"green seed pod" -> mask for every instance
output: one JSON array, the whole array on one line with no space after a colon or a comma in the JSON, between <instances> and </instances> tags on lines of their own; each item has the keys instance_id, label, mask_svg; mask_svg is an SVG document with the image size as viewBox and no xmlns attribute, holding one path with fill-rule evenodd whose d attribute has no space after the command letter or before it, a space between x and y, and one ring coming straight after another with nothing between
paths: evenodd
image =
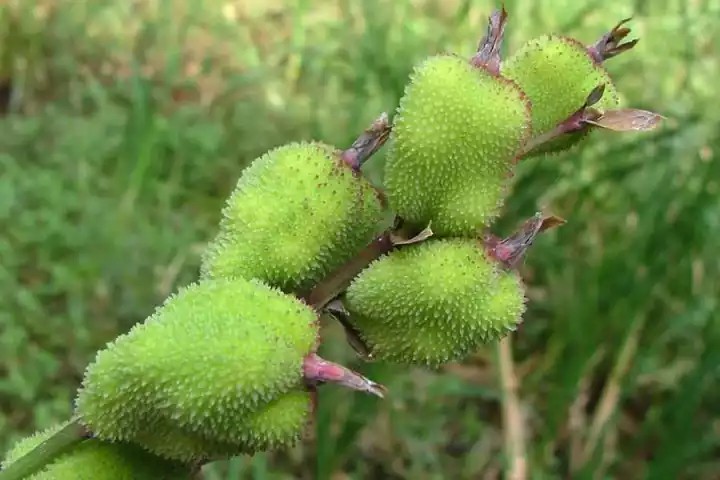
<instances>
[{"instance_id":1,"label":"green seed pod","mask_svg":"<svg viewBox=\"0 0 720 480\"><path fill-rule=\"evenodd\" d=\"M528 96L532 104L532 127L534 136L539 136L553 129L581 108L592 90L600 84L605 84L605 90L601 99L594 107L602 110L614 107L618 104L618 96L613 82L606 70L589 55L585 46L573 39L561 36L545 35L528 42L502 64L502 74L514 81ZM577 144L585 138L587 131L568 135L543 146L533 153L546 153L560 151Z\"/></svg>"},{"instance_id":2,"label":"green seed pod","mask_svg":"<svg viewBox=\"0 0 720 480\"><path fill-rule=\"evenodd\" d=\"M86 439L69 451L60 455L40 470L28 477L28 480L175 480L190 479L191 475L188 467L182 464L162 459L147 452L136 446L124 443L110 443L95 439ZM37 433L20 441L9 451L3 464L4 469L58 431L62 425L57 425Z\"/></svg>"},{"instance_id":3,"label":"green seed pod","mask_svg":"<svg viewBox=\"0 0 720 480\"><path fill-rule=\"evenodd\" d=\"M435 236L473 236L493 221L499 214L516 155L529 132L530 114L529 105L522 91L510 81L492 74L485 69L472 66L467 60L451 55L441 55L428 58L414 70L395 117L390 149L387 158L384 181L390 206L407 222L418 227L424 227L431 222Z\"/></svg>"},{"instance_id":4,"label":"green seed pod","mask_svg":"<svg viewBox=\"0 0 720 480\"><path fill-rule=\"evenodd\" d=\"M521 319L525 306L523 285L516 273L500 268L498 262L488 256L480 242L468 239L430 240L394 251L376 261L359 275L347 291L345 302L350 322L375 358L398 363L436 366L446 362L459 360L476 349L480 344L498 339L514 329Z\"/></svg>"},{"instance_id":5,"label":"green seed pod","mask_svg":"<svg viewBox=\"0 0 720 480\"><path fill-rule=\"evenodd\" d=\"M219 429L211 434L194 432L189 428L179 426L172 421L163 419L153 422L152 427L145 429L136 436L135 441L154 453L163 457L191 461L199 459L220 460L243 453L252 454L263 451L288 447L298 441L308 422L308 415L312 409L312 393L307 391L293 390L265 405L255 412L240 420L241 424L236 427L230 436L226 431Z\"/></svg>"},{"instance_id":6,"label":"green seed pod","mask_svg":"<svg viewBox=\"0 0 720 480\"><path fill-rule=\"evenodd\" d=\"M292 393L304 389L303 365L305 357L315 351L318 334L317 314L298 299L255 280L235 279L216 279L194 284L171 297L148 319L117 339L99 353L87 370L76 402L77 412L88 429L100 438L137 442L158 454L184 460L244 453L263 445L289 445L296 440L310 411L308 397ZM274 410L278 404L293 405L292 412L268 417L267 410ZM212 452L213 444L217 445L218 452Z\"/></svg>"},{"instance_id":7,"label":"green seed pod","mask_svg":"<svg viewBox=\"0 0 720 480\"><path fill-rule=\"evenodd\" d=\"M346 261L375 236L383 219L383 211L377 191L340 157L341 151L320 143L293 143L272 150L254 161L243 173L234 191L224 207L219 233L208 247L203 257L201 272L203 278L222 278L233 277L256 278L287 292L294 292L308 288Z\"/></svg>"},{"instance_id":8,"label":"green seed pod","mask_svg":"<svg viewBox=\"0 0 720 480\"><path fill-rule=\"evenodd\" d=\"M158 417L148 427L136 432L133 441L148 450L161 457L179 460L188 463L198 461L210 461L224 459L245 452L245 446L217 440L209 436L178 425L170 419Z\"/></svg>"}]
</instances>

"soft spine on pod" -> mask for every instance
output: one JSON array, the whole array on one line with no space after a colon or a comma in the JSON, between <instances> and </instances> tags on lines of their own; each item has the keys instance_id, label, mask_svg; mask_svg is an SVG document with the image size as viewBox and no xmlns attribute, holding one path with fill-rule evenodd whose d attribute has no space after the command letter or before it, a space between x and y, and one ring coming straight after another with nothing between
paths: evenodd
<instances>
[{"instance_id":1,"label":"soft spine on pod","mask_svg":"<svg viewBox=\"0 0 720 480\"><path fill-rule=\"evenodd\" d=\"M133 442L162 457L187 462L196 462L291 446L301 437L313 408L315 386L319 383L332 382L354 389L382 396L383 387L339 365L323 360L315 354L318 344L318 318L316 312L297 298L259 281L238 278L209 280L190 285L171 297L144 322L135 326L99 352L87 369L76 400L76 413L83 425L96 437L104 440Z\"/></svg>"},{"instance_id":2,"label":"soft spine on pod","mask_svg":"<svg viewBox=\"0 0 720 480\"><path fill-rule=\"evenodd\" d=\"M429 58L416 67L407 86L394 120L390 146L385 167L385 185L390 205L405 222L421 228L431 224L435 237L475 236L499 215L514 162L522 144L530 132L530 106L524 94L515 84L483 67L474 65L466 59L453 55L438 55Z\"/></svg>"},{"instance_id":3,"label":"soft spine on pod","mask_svg":"<svg viewBox=\"0 0 720 480\"><path fill-rule=\"evenodd\" d=\"M608 109L619 105L618 93L610 76L601 64L595 61L584 45L574 39L557 35L543 35L526 43L501 65L502 74L513 80L528 96L532 103L532 127L534 136L540 136L552 130L583 108L588 96L597 86L604 85L602 96L594 106L600 110ZM551 140L528 152L526 156L563 151L577 145L586 138L591 129L586 127Z\"/></svg>"},{"instance_id":4,"label":"soft spine on pod","mask_svg":"<svg viewBox=\"0 0 720 480\"><path fill-rule=\"evenodd\" d=\"M532 40L501 65L499 54L506 14L504 10L491 15L487 35L470 61L451 54L431 56L416 66L401 100L392 129L392 142L385 166L386 198L404 235L431 225L433 238L394 243L392 229L376 237L385 215L383 198L360 173L360 165L389 138L390 129L384 114L345 152L321 142L295 142L268 151L246 168L224 207L218 233L203 255L200 280L168 298L151 316L106 346L88 367L76 399L76 419L66 425L83 427L83 432L71 437L73 448L53 458L29 478L39 480L91 477L98 480L187 478L190 468L211 460L293 445L301 436L313 408L316 386L330 382L383 397L384 387L318 356L318 312L335 291L373 258L341 295L340 310L365 351L377 360L432 366L462 359L483 343L501 339L521 323L526 301L523 283L515 267L539 232L563 222L556 217L535 216L505 240L484 233L499 215L517 158L567 149L583 139L592 125L619 131L651 129L660 119L648 112L628 108L610 115L589 108L607 109L617 104L617 92L601 62L633 47L635 42L620 44L629 31L620 24L589 48L568 37L546 35ZM20 441L6 456L2 467L32 468L17 461L57 433L59 425ZM317 302L303 302L292 294L305 293L337 268L340 272Z\"/></svg>"},{"instance_id":5,"label":"soft spine on pod","mask_svg":"<svg viewBox=\"0 0 720 480\"><path fill-rule=\"evenodd\" d=\"M77 398L77 412L88 429L101 439L132 441L161 456L186 461L255 452L262 449L291 445L299 438L311 409L311 394L304 388L303 361L316 348L318 332L316 313L297 299L255 280L233 279L217 279L191 285L170 298L148 319L117 339L99 353L87 370Z\"/></svg>"},{"instance_id":6,"label":"soft spine on pod","mask_svg":"<svg viewBox=\"0 0 720 480\"><path fill-rule=\"evenodd\" d=\"M370 354L376 359L405 364L417 364L433 366L461 359L484 343L499 339L515 328L520 321L524 310L525 300L522 282L516 272L502 268L498 262L487 254L481 244L477 240L456 238L452 239L428 240L421 244L404 247L377 260L358 276L347 291L344 301L350 323L365 343Z\"/></svg>"},{"instance_id":7,"label":"soft spine on pod","mask_svg":"<svg viewBox=\"0 0 720 480\"><path fill-rule=\"evenodd\" d=\"M348 260L377 233L383 217L383 209L377 190L345 161L341 152L319 141L286 144L267 152L246 168L223 209L219 233L206 249L201 267L201 278L256 278L287 292L295 292L305 290Z\"/></svg>"}]
</instances>

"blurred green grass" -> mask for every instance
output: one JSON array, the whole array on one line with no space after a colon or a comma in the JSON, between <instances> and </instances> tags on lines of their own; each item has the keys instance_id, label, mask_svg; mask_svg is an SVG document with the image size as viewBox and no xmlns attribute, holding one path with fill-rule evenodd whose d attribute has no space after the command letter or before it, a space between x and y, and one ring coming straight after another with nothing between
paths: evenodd
<instances>
[{"instance_id":1,"label":"blurred green grass","mask_svg":"<svg viewBox=\"0 0 720 480\"><path fill-rule=\"evenodd\" d=\"M148 315L170 292L196 278L200 250L215 230L220 208L245 165L268 148L298 139L320 139L343 147L381 111L393 112L413 65L427 55L447 50L469 56L485 30L486 17L496 5L490 1L370 0L260 2L140 0L135 2L9 1L0 4L0 370L0 449L21 435L67 417L84 367L98 348ZM635 50L608 63L627 105L655 110L669 117L661 129L650 134L599 134L581 151L521 163L514 191L498 231L503 234L542 207L568 219L567 225L538 239L523 268L531 301L526 321L513 340L531 478L596 478L711 479L720 471L720 327L717 310L720 272L720 93L720 2L667 0L596 2L508 0L507 53L535 35L553 31L591 42L621 19L632 15L633 35L642 38ZM355 478L500 478L505 467L500 392L494 346L482 350L469 360L436 372L356 362L336 325L327 325L324 353L387 383L392 395L385 402L325 386L321 393L317 420L306 441L295 449L207 466L206 479ZM371 178L381 182L382 150L366 167Z\"/></svg>"}]
</instances>

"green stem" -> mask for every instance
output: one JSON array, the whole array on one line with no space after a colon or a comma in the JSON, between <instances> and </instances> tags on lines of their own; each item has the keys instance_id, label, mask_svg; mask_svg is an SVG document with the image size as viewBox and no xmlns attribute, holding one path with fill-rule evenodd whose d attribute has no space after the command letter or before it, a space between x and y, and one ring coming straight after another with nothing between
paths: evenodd
<instances>
[{"instance_id":1,"label":"green stem","mask_svg":"<svg viewBox=\"0 0 720 480\"><path fill-rule=\"evenodd\" d=\"M311 307L318 311L322 310L334 299L344 292L358 275L373 262L397 247L400 248L406 245L422 242L434 235L429 225L421 230L409 225L403 225L403 221L398 217L394 217L394 227L388 229L380 235L346 263L331 273L317 284L310 291L300 295Z\"/></svg>"},{"instance_id":2,"label":"green stem","mask_svg":"<svg viewBox=\"0 0 720 480\"><path fill-rule=\"evenodd\" d=\"M305 298L308 304L317 310L320 310L347 288L355 277L372 262L390 251L394 246L389 232L385 232L367 246L348 262L315 286L308 294Z\"/></svg>"},{"instance_id":3,"label":"green stem","mask_svg":"<svg viewBox=\"0 0 720 480\"><path fill-rule=\"evenodd\" d=\"M87 431L77 418L73 418L66 425L53 435L20 458L12 463L5 469L0 472L0 480L21 480L33 474L47 465L60 455L66 452L87 438Z\"/></svg>"}]
</instances>

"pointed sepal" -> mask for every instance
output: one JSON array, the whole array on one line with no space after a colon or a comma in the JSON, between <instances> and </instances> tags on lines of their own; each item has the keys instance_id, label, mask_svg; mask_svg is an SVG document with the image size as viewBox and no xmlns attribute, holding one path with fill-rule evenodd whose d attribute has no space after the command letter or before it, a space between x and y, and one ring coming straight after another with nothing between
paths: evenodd
<instances>
[{"instance_id":1,"label":"pointed sepal","mask_svg":"<svg viewBox=\"0 0 720 480\"><path fill-rule=\"evenodd\" d=\"M601 63L611 58L621 54L635 47L640 39L635 39L622 44L622 42L632 30L624 26L632 18L627 18L620 21L615 27L605 34L596 42L588 47L587 50L590 55L597 63Z\"/></svg>"},{"instance_id":2,"label":"pointed sepal","mask_svg":"<svg viewBox=\"0 0 720 480\"><path fill-rule=\"evenodd\" d=\"M498 75L500 71L500 52L502 44L507 17L507 13L504 7L499 10L494 11L490 17L489 17L486 34L479 43L477 53L471 58L471 64L476 67L485 69L494 75Z\"/></svg>"},{"instance_id":3,"label":"pointed sepal","mask_svg":"<svg viewBox=\"0 0 720 480\"><path fill-rule=\"evenodd\" d=\"M654 130L665 117L655 112L645 110L630 108L610 110L593 119L589 118L583 120L587 123L597 127L618 132L639 131L647 131Z\"/></svg>"},{"instance_id":4,"label":"pointed sepal","mask_svg":"<svg viewBox=\"0 0 720 480\"><path fill-rule=\"evenodd\" d=\"M304 358L303 369L305 380L310 386L326 383L334 383L353 390L364 392L383 398L387 392L387 388L363 376L358 373L343 366L323 359L313 352Z\"/></svg>"},{"instance_id":5,"label":"pointed sepal","mask_svg":"<svg viewBox=\"0 0 720 480\"><path fill-rule=\"evenodd\" d=\"M483 242L487 253L499 262L507 269L511 269L516 268L523 259L528 249L533 243L538 234L549 229L565 224L565 220L554 215L546 216L539 212L532 217L525 221L519 229L507 238L502 239L489 233L484 237Z\"/></svg>"},{"instance_id":6,"label":"pointed sepal","mask_svg":"<svg viewBox=\"0 0 720 480\"><path fill-rule=\"evenodd\" d=\"M389 137L391 131L391 127L387 113L383 112L378 118L374 120L370 126L356 139L350 147L341 153L342 160L354 170L359 171L363 164L378 150L385 144Z\"/></svg>"}]
</instances>

